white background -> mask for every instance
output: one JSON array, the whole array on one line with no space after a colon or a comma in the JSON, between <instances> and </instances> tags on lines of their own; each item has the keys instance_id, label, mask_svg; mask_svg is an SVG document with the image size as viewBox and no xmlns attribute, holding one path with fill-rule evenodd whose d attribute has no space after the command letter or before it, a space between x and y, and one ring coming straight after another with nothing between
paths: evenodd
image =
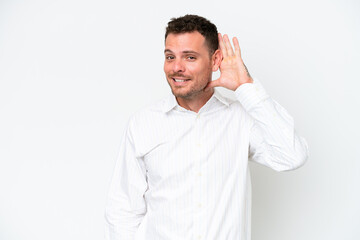
<instances>
[{"instance_id":1,"label":"white background","mask_svg":"<svg viewBox=\"0 0 360 240\"><path fill-rule=\"evenodd\" d=\"M360 186L359 105L360 21L360 3L356 1L316 1L312 0L294 1L279 0L237 1L196 1L192 0L172 1L91 1L85 0L39 1L0 0L0 240L47 240L104 239L104 204L122 133L128 117L137 110L166 96L170 91L163 74L163 59L164 29L170 18L192 13L203 15L215 23L220 32L239 37L244 60L253 76L259 79L273 98L283 105L294 118L297 132L306 138L310 147L310 157L306 165L294 172L278 173L261 165L251 164L253 187L253 211L252 228L253 240L353 240L360 239Z\"/></svg>"}]
</instances>

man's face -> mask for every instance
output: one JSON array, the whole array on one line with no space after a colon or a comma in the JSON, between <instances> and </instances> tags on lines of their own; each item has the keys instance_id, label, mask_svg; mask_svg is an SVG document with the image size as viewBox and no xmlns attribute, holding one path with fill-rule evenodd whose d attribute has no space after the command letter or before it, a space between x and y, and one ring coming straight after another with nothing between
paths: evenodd
<instances>
[{"instance_id":1,"label":"man's face","mask_svg":"<svg viewBox=\"0 0 360 240\"><path fill-rule=\"evenodd\" d=\"M164 55L165 53L164 71L173 94L177 97L191 99L200 95L205 92L203 90L211 79L212 75L212 60L210 56L209 51L204 38L199 32L195 31L190 33L170 34L167 37L165 43L165 48Z\"/></svg>"}]
</instances>

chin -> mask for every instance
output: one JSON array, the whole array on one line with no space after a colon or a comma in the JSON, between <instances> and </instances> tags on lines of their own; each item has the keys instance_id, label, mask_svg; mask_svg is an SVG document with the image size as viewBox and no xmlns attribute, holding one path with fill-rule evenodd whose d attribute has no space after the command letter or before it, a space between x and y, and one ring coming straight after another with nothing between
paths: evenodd
<instances>
[{"instance_id":1,"label":"chin","mask_svg":"<svg viewBox=\"0 0 360 240\"><path fill-rule=\"evenodd\" d=\"M182 92L176 91L172 91L173 95L176 97L185 98L189 98L191 95L191 93Z\"/></svg>"},{"instance_id":2,"label":"chin","mask_svg":"<svg viewBox=\"0 0 360 240\"><path fill-rule=\"evenodd\" d=\"M175 97L177 97L185 99L190 99L195 97L204 91L202 90L204 89L202 89L198 91L190 91L192 90L184 91L177 91L172 89L172 92Z\"/></svg>"}]
</instances>

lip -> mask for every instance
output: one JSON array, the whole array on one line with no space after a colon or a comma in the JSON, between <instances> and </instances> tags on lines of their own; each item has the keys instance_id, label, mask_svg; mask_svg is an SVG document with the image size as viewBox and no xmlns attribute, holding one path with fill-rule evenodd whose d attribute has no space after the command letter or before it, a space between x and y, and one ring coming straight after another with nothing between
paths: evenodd
<instances>
[{"instance_id":1,"label":"lip","mask_svg":"<svg viewBox=\"0 0 360 240\"><path fill-rule=\"evenodd\" d=\"M175 85L176 86L183 86L187 84L191 79L179 77L175 77L174 79L173 77L171 78L173 82ZM185 80L182 82L176 82L175 79L181 80Z\"/></svg>"}]
</instances>

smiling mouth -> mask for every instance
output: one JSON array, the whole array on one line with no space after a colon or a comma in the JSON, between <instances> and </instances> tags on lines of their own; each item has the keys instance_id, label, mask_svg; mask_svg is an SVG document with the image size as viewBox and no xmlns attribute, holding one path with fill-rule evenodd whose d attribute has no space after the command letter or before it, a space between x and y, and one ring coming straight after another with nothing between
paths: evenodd
<instances>
[{"instance_id":1,"label":"smiling mouth","mask_svg":"<svg viewBox=\"0 0 360 240\"><path fill-rule=\"evenodd\" d=\"M173 81L178 82L185 82L191 80L189 79L181 79L173 78L172 77Z\"/></svg>"}]
</instances>

